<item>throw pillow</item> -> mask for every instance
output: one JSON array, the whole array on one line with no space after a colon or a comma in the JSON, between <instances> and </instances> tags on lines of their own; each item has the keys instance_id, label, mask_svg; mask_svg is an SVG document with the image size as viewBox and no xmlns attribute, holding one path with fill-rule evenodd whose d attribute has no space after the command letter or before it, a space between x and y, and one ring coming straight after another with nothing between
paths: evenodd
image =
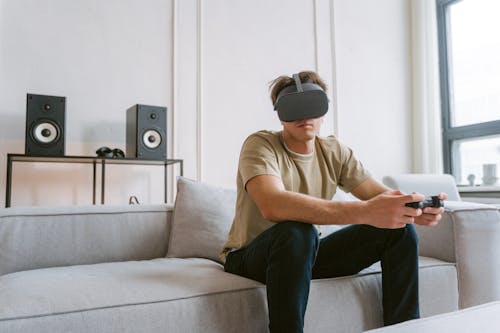
<instances>
[{"instance_id":1,"label":"throw pillow","mask_svg":"<svg viewBox=\"0 0 500 333\"><path fill-rule=\"evenodd\" d=\"M177 194L173 212L169 244L166 257L186 258L193 257L205 258L220 262L219 254L225 242L234 217L236 198L236 191L222 188L188 179L180 176L177 183Z\"/></svg>"}]
</instances>

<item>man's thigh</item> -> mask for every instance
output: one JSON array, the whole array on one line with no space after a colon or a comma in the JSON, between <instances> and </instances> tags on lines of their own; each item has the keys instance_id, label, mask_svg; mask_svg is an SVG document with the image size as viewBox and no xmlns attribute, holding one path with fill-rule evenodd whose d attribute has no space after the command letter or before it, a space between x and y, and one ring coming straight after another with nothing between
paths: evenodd
<instances>
[{"instance_id":1,"label":"man's thigh","mask_svg":"<svg viewBox=\"0 0 500 333\"><path fill-rule=\"evenodd\" d=\"M273 260L276 262L286 262L290 260L290 256L294 250L300 252L305 243L316 242L318 238L316 230L312 225L291 221L281 222L271 227L260 234L245 247L229 254L226 260L225 269L228 272L266 283L266 275L270 261L271 252L273 252Z\"/></svg>"},{"instance_id":2,"label":"man's thigh","mask_svg":"<svg viewBox=\"0 0 500 333\"><path fill-rule=\"evenodd\" d=\"M225 265L225 271L265 283L266 279L267 257L268 255L266 250L272 240L272 233L271 228L262 233L256 238L246 247L235 251L228 254Z\"/></svg>"}]
</instances>

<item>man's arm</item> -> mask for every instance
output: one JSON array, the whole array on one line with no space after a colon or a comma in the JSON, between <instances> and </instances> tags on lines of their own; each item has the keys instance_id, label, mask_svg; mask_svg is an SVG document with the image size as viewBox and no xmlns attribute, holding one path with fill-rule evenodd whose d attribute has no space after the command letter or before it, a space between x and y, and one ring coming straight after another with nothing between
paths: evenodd
<instances>
[{"instance_id":1,"label":"man's arm","mask_svg":"<svg viewBox=\"0 0 500 333\"><path fill-rule=\"evenodd\" d=\"M386 192L391 191L391 189L382 184L373 178L369 177L364 181L353 189L351 192L354 196L362 200L368 200L382 193Z\"/></svg>"},{"instance_id":2,"label":"man's arm","mask_svg":"<svg viewBox=\"0 0 500 333\"><path fill-rule=\"evenodd\" d=\"M246 189L265 219L276 222L287 221L296 221L314 224L367 224L382 228L402 228L408 223L413 223L413 218L421 214L421 210L405 207L404 203L424 200L424 196L417 194L403 194L399 191L379 191L387 189L383 185L379 186L372 182L364 182L354 189L353 193L360 198L370 200L357 202L340 202L320 199L310 196L286 190L282 182L278 177L271 175L261 175L253 178L247 182Z\"/></svg>"}]
</instances>

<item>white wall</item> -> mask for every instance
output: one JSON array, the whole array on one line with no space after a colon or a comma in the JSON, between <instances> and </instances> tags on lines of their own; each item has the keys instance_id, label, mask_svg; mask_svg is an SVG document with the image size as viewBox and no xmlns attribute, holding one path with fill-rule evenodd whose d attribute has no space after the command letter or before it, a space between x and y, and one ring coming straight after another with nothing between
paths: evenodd
<instances>
[{"instance_id":1,"label":"white wall","mask_svg":"<svg viewBox=\"0 0 500 333\"><path fill-rule=\"evenodd\" d=\"M372 1L366 0L333 0L333 8L337 91L338 97L338 117L339 137L353 148L358 156L371 171L377 179L389 174L411 172L411 89L410 62L410 22L409 1L395 0Z\"/></svg>"},{"instance_id":2,"label":"white wall","mask_svg":"<svg viewBox=\"0 0 500 333\"><path fill-rule=\"evenodd\" d=\"M331 107L323 134L337 132L343 141L354 148L376 177L389 173L408 172L411 164L410 139L410 87L408 43L409 16L407 1L395 0L372 1L368 0L256 0L252 1L210 0L130 0L124 1L0 0L0 189L4 188L6 152L24 153L25 92L67 96L67 122L66 153L91 155L102 145L125 148L125 108L137 103L169 106L170 116L170 157L185 159L185 176L228 187L234 187L238 154L244 137L256 130L281 128L268 97L267 83L277 76L307 69L317 70L330 86ZM61 166L23 165L16 169L14 204L89 204L91 174L88 168ZM107 179L107 198L109 203L125 203L129 195L136 194L147 203L162 201L162 171L136 167L131 171L117 166Z\"/></svg>"},{"instance_id":3,"label":"white wall","mask_svg":"<svg viewBox=\"0 0 500 333\"><path fill-rule=\"evenodd\" d=\"M177 86L175 107L178 126L175 135L178 154L186 160L186 175L226 187L235 187L237 161L242 142L252 132L262 129L280 129L281 125L273 109L269 96L268 83L279 75L292 74L305 69L318 70L327 82L331 84L331 75L329 1L282 0L269 1L265 0L245 1L211 0L210 2L188 1L177 1L176 15L180 24L187 21L191 24L179 26L174 37L179 52L175 54L177 73L173 75ZM331 133L333 115L331 111L325 129ZM317 37L326 41L320 48L316 42ZM326 48L327 58L318 54ZM193 102L194 92L199 100Z\"/></svg>"}]
</instances>

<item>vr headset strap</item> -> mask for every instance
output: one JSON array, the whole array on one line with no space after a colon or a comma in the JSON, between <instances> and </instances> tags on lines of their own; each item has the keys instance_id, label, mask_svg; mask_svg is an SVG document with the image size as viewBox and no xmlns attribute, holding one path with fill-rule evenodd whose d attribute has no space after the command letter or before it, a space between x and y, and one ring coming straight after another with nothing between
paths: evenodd
<instances>
[{"instance_id":1,"label":"vr headset strap","mask_svg":"<svg viewBox=\"0 0 500 333\"><path fill-rule=\"evenodd\" d=\"M303 90L299 75L297 74L293 74L293 78L294 78L297 89L297 92L303 92Z\"/></svg>"}]
</instances>

